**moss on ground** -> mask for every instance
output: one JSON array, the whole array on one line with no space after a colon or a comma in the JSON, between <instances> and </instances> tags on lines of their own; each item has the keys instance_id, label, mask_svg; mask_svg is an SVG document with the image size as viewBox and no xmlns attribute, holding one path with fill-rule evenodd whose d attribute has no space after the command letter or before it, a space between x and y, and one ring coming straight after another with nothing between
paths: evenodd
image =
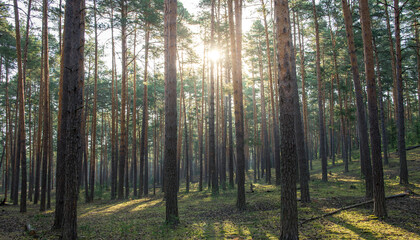
<instances>
[{"instance_id":1,"label":"moss on ground","mask_svg":"<svg viewBox=\"0 0 420 240\"><path fill-rule=\"evenodd\" d=\"M179 196L180 225L174 229L170 228L163 224L165 217L165 205L162 199L163 195L158 191L156 195L140 199L133 199L122 201L110 201L108 191L101 191L93 203L86 204L82 198L78 208L78 232L80 239L277 239L280 232L280 188L273 185L267 185L261 180L254 184L254 193L247 193L247 211L241 212L235 209L236 189L222 190L219 196L212 196L210 191L197 192L198 184L192 184L190 193L185 193L185 189L181 189ZM420 196L412 195L408 197L387 200L388 218L378 219L372 215L372 204L367 205L303 224L299 227L300 239L420 239ZM344 167L340 159L333 167L329 162L329 183L321 182L320 164L318 160L314 160L314 168L311 172L310 190L312 202L308 204L298 203L300 221L338 209L344 206L364 201L364 184L360 177L360 163L354 159L350 164L348 173L344 173ZM0 239L33 239L24 229L29 222L36 230L37 237L44 239L58 239L59 232L50 230L53 219L53 210L39 213L37 205L29 204L27 213L21 214L17 206L0 206ZM397 156L392 153L389 166L384 166L386 189L386 196L403 192L408 189L416 193L420 193L420 149L408 151L409 180L411 184L407 186L399 185ZM249 191L253 174L251 170L247 175L246 191Z\"/></svg>"}]
</instances>

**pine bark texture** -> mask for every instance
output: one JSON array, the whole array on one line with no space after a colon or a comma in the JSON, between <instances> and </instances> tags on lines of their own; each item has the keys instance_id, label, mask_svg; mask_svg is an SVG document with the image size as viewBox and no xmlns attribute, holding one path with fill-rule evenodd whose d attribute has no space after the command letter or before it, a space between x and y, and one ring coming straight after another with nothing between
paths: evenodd
<instances>
[{"instance_id":1,"label":"pine bark texture","mask_svg":"<svg viewBox=\"0 0 420 240\"><path fill-rule=\"evenodd\" d=\"M296 188L297 170L297 160L295 130L295 112L296 102L294 88L296 84L292 82L296 80L292 77L293 72L292 68L293 54L292 38L290 24L288 1L284 0L275 0L275 16L277 27L277 39L278 78L280 102L280 113L281 151L281 228L280 239L298 239L298 227L297 204Z\"/></svg>"},{"instance_id":2,"label":"pine bark texture","mask_svg":"<svg viewBox=\"0 0 420 240\"><path fill-rule=\"evenodd\" d=\"M64 67L63 76L63 107L62 122L66 127L61 129L65 143L65 157L64 162L65 176L63 220L62 239L77 239L77 208L79 169L82 157L81 144L81 127L83 103L84 69L83 70L84 54L84 30L85 24L84 20L85 12L85 4L84 0L67 0L65 14L63 60Z\"/></svg>"},{"instance_id":3,"label":"pine bark texture","mask_svg":"<svg viewBox=\"0 0 420 240\"><path fill-rule=\"evenodd\" d=\"M366 188L366 198L372 198L373 194L372 174L372 170L369 150L368 135L366 116L366 113L363 99L362 88L359 77L359 73L357 61L356 50L355 46L353 29L352 24L353 24L349 6L346 0L342 0L342 5L345 25L346 31L348 48L351 65L354 87L356 96L357 116L358 129L360 141L360 153L361 171L365 178Z\"/></svg>"},{"instance_id":4,"label":"pine bark texture","mask_svg":"<svg viewBox=\"0 0 420 240\"><path fill-rule=\"evenodd\" d=\"M127 37L126 33L127 23L127 4L126 0L120 0L121 16L121 40L122 52L121 56L122 62L122 72L121 101L121 111L120 116L121 126L121 130L119 154L119 164L118 169L119 173L118 190L118 199L124 199L124 183L125 169L127 166L125 165L126 159L126 149L127 145L126 138L127 133L126 130L126 110L127 100L126 102L127 94Z\"/></svg>"},{"instance_id":5,"label":"pine bark texture","mask_svg":"<svg viewBox=\"0 0 420 240\"><path fill-rule=\"evenodd\" d=\"M322 181L326 182L328 180L327 169L327 160L325 143L326 143L325 131L324 112L323 94L324 94L322 78L321 73L321 65L320 67L321 62L320 55L321 55L320 48L319 29L317 15L316 5L314 0L312 0L313 8L313 12L315 25L316 43L316 64L317 86L318 94L319 122L319 135L320 149L319 149L321 161L322 169Z\"/></svg>"},{"instance_id":6,"label":"pine bark texture","mask_svg":"<svg viewBox=\"0 0 420 240\"><path fill-rule=\"evenodd\" d=\"M398 151L400 162L400 184L408 184L408 173L406 153L405 132L404 113L403 90L402 67L401 39L400 28L400 18L401 10L399 7L399 0L394 0L394 15L395 19L394 21L395 27L396 65L396 71L397 93L397 113L398 145Z\"/></svg>"},{"instance_id":7,"label":"pine bark texture","mask_svg":"<svg viewBox=\"0 0 420 240\"><path fill-rule=\"evenodd\" d=\"M177 191L176 184L178 180L177 177L177 166L176 162L177 150L176 146L177 140L177 129L176 88L176 41L177 37L176 32L177 6L177 0L165 0L164 5L164 23L165 57L165 134L164 167L164 173L166 209L166 224L175 225L179 223L178 210Z\"/></svg>"},{"instance_id":8,"label":"pine bark texture","mask_svg":"<svg viewBox=\"0 0 420 240\"><path fill-rule=\"evenodd\" d=\"M371 23L369 9L368 0L359 0L360 8L360 14L361 18L364 53L365 71L367 87L367 91L370 131L370 139L372 151L373 196L374 202L374 214L378 217L383 217L387 216L385 202L385 194L382 163L381 152L381 138L379 130L376 85L374 66L375 66L373 52Z\"/></svg>"},{"instance_id":9,"label":"pine bark texture","mask_svg":"<svg viewBox=\"0 0 420 240\"><path fill-rule=\"evenodd\" d=\"M24 91L25 93L24 84L22 64L22 59L20 37L19 17L17 0L14 0L15 29L16 37L17 63L18 61L18 105L19 117L18 140L18 156L17 161L21 161L22 172L21 187L21 193L20 212L26 212L26 205L27 185L26 162L26 148L25 125L25 117L24 113L25 101ZM16 195L18 194L16 191Z\"/></svg>"}]
</instances>

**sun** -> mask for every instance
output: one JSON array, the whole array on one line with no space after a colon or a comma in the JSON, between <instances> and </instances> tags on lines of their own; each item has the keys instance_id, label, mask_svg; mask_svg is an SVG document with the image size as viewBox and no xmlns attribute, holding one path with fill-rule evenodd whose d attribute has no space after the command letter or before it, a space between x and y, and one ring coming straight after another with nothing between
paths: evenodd
<instances>
[{"instance_id":1,"label":"sun","mask_svg":"<svg viewBox=\"0 0 420 240\"><path fill-rule=\"evenodd\" d=\"M219 51L217 50L219 49L213 49L208 52L208 56L211 61L216 62L221 58L221 55Z\"/></svg>"}]
</instances>

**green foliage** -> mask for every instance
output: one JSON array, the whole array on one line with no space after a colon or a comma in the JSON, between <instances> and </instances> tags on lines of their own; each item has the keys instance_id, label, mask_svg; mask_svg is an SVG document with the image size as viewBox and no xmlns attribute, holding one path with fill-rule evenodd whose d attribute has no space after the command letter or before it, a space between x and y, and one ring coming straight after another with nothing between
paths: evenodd
<instances>
[{"instance_id":1,"label":"green foliage","mask_svg":"<svg viewBox=\"0 0 420 240\"><path fill-rule=\"evenodd\" d=\"M185 193L185 185L181 185L180 193L178 199L181 224L174 228L164 225L165 207L162 193L147 198L119 201L111 201L108 194L101 199L86 205L81 198L78 207L79 235L83 239L114 238L123 239L250 239L277 239L279 235L280 188L273 185L266 185L262 179L254 184L254 193L247 193L247 210L243 212L236 211L235 204L236 189L228 190L214 198L209 190L197 191L197 184L192 184L190 193ZM372 205L348 210L328 217L303 224L299 229L300 239L356 239L360 238L373 239L418 239L420 235L418 227L419 222L415 207L416 197L406 197L387 201L389 217L383 220L375 218L372 214ZM329 166L329 182L322 182L320 161L314 160L314 169L311 173L310 187L312 202L308 204L298 203L299 219L302 220L333 211L341 207L353 204L364 200L364 182L360 178L360 164L356 160L350 163L350 172L344 173L343 161L339 158L335 166ZM420 192L420 172L416 170L419 166L420 149L408 151L408 161L410 165L410 179L414 184L407 186L400 186L398 180L398 159L395 154L391 154L390 165L383 168L387 195L397 194L408 188L415 192ZM17 206L4 207L6 220L13 218L16 223L27 221L45 238L54 238L56 233L50 230L50 224L53 216L52 211L39 214L37 206L29 205L27 215L20 214ZM21 227L12 228L3 237L15 236L16 231L21 234ZM249 171L247 175L247 189L252 180L253 172Z\"/></svg>"}]
</instances>

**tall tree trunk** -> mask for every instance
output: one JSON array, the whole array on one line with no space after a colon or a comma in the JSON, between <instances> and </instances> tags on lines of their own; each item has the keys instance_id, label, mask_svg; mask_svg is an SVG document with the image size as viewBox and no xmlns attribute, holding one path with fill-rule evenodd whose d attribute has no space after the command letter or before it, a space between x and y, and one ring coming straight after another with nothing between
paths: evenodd
<instances>
[{"instance_id":1,"label":"tall tree trunk","mask_svg":"<svg viewBox=\"0 0 420 240\"><path fill-rule=\"evenodd\" d=\"M52 167L53 161L53 155L52 136L52 122L51 103L51 94L48 100L49 102L48 109L49 107L49 117L48 115L49 120L49 124L48 141L49 139L48 148L48 162L47 181L47 198L46 209L50 209L51 207L51 200L52 180L52 173L53 165Z\"/></svg>"},{"instance_id":2,"label":"tall tree trunk","mask_svg":"<svg viewBox=\"0 0 420 240\"><path fill-rule=\"evenodd\" d=\"M307 156L305 147L304 132L304 127L302 121L302 115L301 117L299 98L297 81L296 64L295 53L294 48L292 45L291 66L291 73L293 88L294 99L294 103L295 107L294 108L295 112L294 121L296 144L296 149L298 161L299 173L299 177L301 196L301 202L306 203L310 202L310 198L309 185L308 183L309 179L309 171L307 163Z\"/></svg>"},{"instance_id":3,"label":"tall tree trunk","mask_svg":"<svg viewBox=\"0 0 420 240\"><path fill-rule=\"evenodd\" d=\"M354 85L355 92L356 96L357 114L357 119L360 142L360 158L362 174L363 174L365 178L366 188L366 198L372 198L373 194L372 169L369 150L368 135L365 107L364 105L362 88L360 83L356 52L354 40L354 35L352 25L352 19L349 6L346 0L342 0L342 5L347 37L347 42L348 46Z\"/></svg>"},{"instance_id":4,"label":"tall tree trunk","mask_svg":"<svg viewBox=\"0 0 420 240\"><path fill-rule=\"evenodd\" d=\"M270 164L270 158L269 143L267 129L266 119L265 100L264 80L262 64L261 55L261 50L259 45L258 48L258 58L259 66L260 80L261 102L261 133L262 147L263 163L265 163L266 177L266 183L272 184L268 182L271 181L271 177L270 172L271 171Z\"/></svg>"},{"instance_id":5,"label":"tall tree trunk","mask_svg":"<svg viewBox=\"0 0 420 240\"><path fill-rule=\"evenodd\" d=\"M235 0L235 29L233 26L233 19L232 0L228 1L229 13L229 20L231 40L231 51L233 75L234 106L235 118L236 144L237 174L238 185L237 200L236 205L239 210L243 210L246 208L245 193L245 165L244 142L244 117L243 102L242 79L242 53L241 55L242 47L242 0Z\"/></svg>"},{"instance_id":6,"label":"tall tree trunk","mask_svg":"<svg viewBox=\"0 0 420 240\"><path fill-rule=\"evenodd\" d=\"M178 119L179 125L178 131L177 148L177 191L179 191L180 179L180 166L181 162L182 144L182 139L183 119L183 115L182 110L183 112L182 103L182 98L184 97L184 93L183 72L183 56L181 61L178 53L178 63L180 67L179 71L180 79L180 87L179 108L179 121Z\"/></svg>"},{"instance_id":7,"label":"tall tree trunk","mask_svg":"<svg viewBox=\"0 0 420 240\"><path fill-rule=\"evenodd\" d=\"M220 173L220 179L223 191L224 190L226 190L226 153L227 145L226 147L227 137L227 120L226 122L227 116L227 110L226 105L227 97L226 97L223 89L224 89L222 77L220 78L221 90L221 122L222 126L221 133L222 137L221 148L221 157L220 164L221 162ZM227 67L225 67L226 74L226 78L225 81L227 81L229 72ZM226 66L228 66L228 53L227 51L225 62ZM226 39L227 43L228 39Z\"/></svg>"},{"instance_id":8,"label":"tall tree trunk","mask_svg":"<svg viewBox=\"0 0 420 240\"><path fill-rule=\"evenodd\" d=\"M43 65L44 87L43 113L44 117L43 121L42 154L42 165L41 188L41 192L40 211L44 211L46 208L46 202L47 180L48 159L49 145L49 109L49 95L50 97L49 88L49 74L48 37L48 4L47 0L43 0L43 25L42 29L43 43Z\"/></svg>"},{"instance_id":9,"label":"tall tree trunk","mask_svg":"<svg viewBox=\"0 0 420 240\"><path fill-rule=\"evenodd\" d=\"M397 93L397 118L398 140L398 151L400 162L400 184L408 184L408 172L406 155L405 140L404 106L403 97L403 90L402 67L401 40L400 31L400 18L401 10L399 7L399 0L394 0L394 15L395 19L394 22L395 26L396 56L396 71Z\"/></svg>"},{"instance_id":10,"label":"tall tree trunk","mask_svg":"<svg viewBox=\"0 0 420 240\"><path fill-rule=\"evenodd\" d=\"M87 87L83 89L83 95L85 99L84 107L84 111L82 113L82 122L81 133L82 131L81 137L83 153L83 171L81 174L81 180L84 184L85 194L85 199L86 203L89 199L89 195L88 168L88 142L89 136L88 138L89 132L88 118L89 112L88 113L89 106L88 108L89 98L89 92ZM89 59L88 68L88 73L86 81L86 86L89 86L90 73L91 65L91 58Z\"/></svg>"},{"instance_id":11,"label":"tall tree trunk","mask_svg":"<svg viewBox=\"0 0 420 240\"><path fill-rule=\"evenodd\" d=\"M136 99L137 101L136 81L137 75L136 54L137 32L137 24L135 24L134 29L134 45L133 74L133 102L132 123L132 135L133 133L132 140L132 149L133 171L133 193L134 197L137 197L137 106ZM148 49L146 46L146 50L148 53ZM145 66L147 69L147 64ZM137 14L136 17L137 19ZM146 98L147 100L147 95Z\"/></svg>"},{"instance_id":12,"label":"tall tree trunk","mask_svg":"<svg viewBox=\"0 0 420 240\"><path fill-rule=\"evenodd\" d=\"M94 52L95 50L94 63L94 89L92 117L91 145L90 171L89 178L89 190L86 189L86 191L90 191L90 195L89 193L88 196L87 202L92 202L94 198L95 173L96 165L96 135L97 129L96 131L97 123L97 91L98 69L98 44L97 23L96 10L97 12L96 5L96 0L94 0L94 10L93 8L94 16L94 23L95 43Z\"/></svg>"},{"instance_id":13,"label":"tall tree trunk","mask_svg":"<svg viewBox=\"0 0 420 240\"><path fill-rule=\"evenodd\" d=\"M259 142L259 140L257 134L258 123L257 118L257 110L255 96L255 87L254 70L254 66L252 63L252 71L251 69L253 84L252 84L253 104L253 126L254 130L253 141L253 161L254 179L254 183L256 183L257 179L257 157L256 159L257 153L256 155L257 149L257 142Z\"/></svg>"},{"instance_id":14,"label":"tall tree trunk","mask_svg":"<svg viewBox=\"0 0 420 240\"><path fill-rule=\"evenodd\" d=\"M148 112L148 89L147 85L148 77L148 68L147 70L148 60L149 44L150 32L149 25L147 22L145 28L145 67L144 71L143 90L143 103L144 107L143 108L142 131L141 141L140 158L140 164L144 166L144 178L141 179L141 184L143 184L143 190L146 197L148 194L148 170L147 165L148 157L147 159L148 137L148 117L149 119ZM142 171L139 175L142 176Z\"/></svg>"},{"instance_id":15,"label":"tall tree trunk","mask_svg":"<svg viewBox=\"0 0 420 240\"><path fill-rule=\"evenodd\" d=\"M186 189L186 193L190 192L189 191L189 185L190 181L189 168L190 168L189 164L189 160L188 135L188 129L186 111L185 98L183 98L184 117L185 121L185 126L184 130L185 136L185 150L184 154L185 162L185 171Z\"/></svg>"},{"instance_id":16,"label":"tall tree trunk","mask_svg":"<svg viewBox=\"0 0 420 240\"><path fill-rule=\"evenodd\" d=\"M274 130L274 159L276 174L276 185L280 185L280 143L278 133L279 135L277 116L278 118L278 112L277 112L275 107L276 105L274 100L273 79L271 65L271 56L269 40L268 33L268 26L266 18L267 13L266 12L265 3L264 5L264 0L261 0L263 11L264 23L265 33L266 51L268 63L269 83L270 91L270 95L272 115L273 127L274 127L273 132Z\"/></svg>"},{"instance_id":17,"label":"tall tree trunk","mask_svg":"<svg viewBox=\"0 0 420 240\"><path fill-rule=\"evenodd\" d=\"M334 79L338 79L339 77L337 63L337 54L336 45L335 32L334 34L332 28L331 24L330 13L328 15L330 34L332 43L333 51L334 72L334 77L332 77L331 82L331 89L330 96L331 94L330 105L330 115L331 135L330 133L331 139L330 143L333 165L335 164L335 154L334 125L334 99L333 101L334 95ZM339 88L339 86L336 87Z\"/></svg>"},{"instance_id":18,"label":"tall tree trunk","mask_svg":"<svg viewBox=\"0 0 420 240\"><path fill-rule=\"evenodd\" d=\"M277 26L278 71L279 75L278 81L279 85L280 104L281 142L281 157L282 161L281 170L281 228L280 239L298 239L297 199L296 193L297 161L295 130L296 98L294 89L297 84L295 83L296 79L293 75L293 52L288 3L287 1L279 0L275 0L275 14Z\"/></svg>"},{"instance_id":19,"label":"tall tree trunk","mask_svg":"<svg viewBox=\"0 0 420 240\"><path fill-rule=\"evenodd\" d=\"M198 145L199 143L199 169L200 173L199 178L199 191L203 191L203 155L204 151L203 140L203 129L205 120L204 119L204 97L205 91L204 93L205 74L206 50L204 45L203 50L203 58L202 81L201 102L201 114L199 118L199 124L198 122L199 128L198 132L199 130L198 136L199 140ZM204 34L205 38L206 34Z\"/></svg>"},{"instance_id":20,"label":"tall tree trunk","mask_svg":"<svg viewBox=\"0 0 420 240\"><path fill-rule=\"evenodd\" d=\"M345 167L344 172L348 172L349 171L348 166L348 162L347 143L347 134L345 117L344 117L346 113L345 113L343 109L342 96L342 88L340 83L340 79L337 75L336 77L338 94L339 107L340 111L340 123L341 127L342 151L342 156L344 163Z\"/></svg>"},{"instance_id":21,"label":"tall tree trunk","mask_svg":"<svg viewBox=\"0 0 420 240\"><path fill-rule=\"evenodd\" d=\"M130 100L130 96L127 96L126 107L126 128L125 137L126 147L125 166L124 180L125 192L125 198L128 199L129 197L129 177L130 173L129 168L129 153L128 149L129 123L129 118ZM128 88L128 83L126 85ZM128 91L128 89L125 90Z\"/></svg>"},{"instance_id":22,"label":"tall tree trunk","mask_svg":"<svg viewBox=\"0 0 420 240\"><path fill-rule=\"evenodd\" d=\"M380 113L381 124L382 136L382 143L384 155L384 164L387 165L389 164L388 155L388 140L386 127L385 120L385 113L383 99L383 93L381 77L380 71L379 58L376 45L375 42L375 37L373 40L373 44L375 56L376 72L378 84L378 89Z\"/></svg>"},{"instance_id":23,"label":"tall tree trunk","mask_svg":"<svg viewBox=\"0 0 420 240\"><path fill-rule=\"evenodd\" d=\"M40 180L41 160L41 155L42 151L41 146L41 135L42 127L43 113L42 115L43 98L44 92L45 90L43 86L43 70L42 72L43 66L43 54L41 54L41 76L39 86L40 91L39 89L38 120L37 134L36 139L37 139L36 156L36 161L35 182L34 204L37 204L39 199L40 191Z\"/></svg>"},{"instance_id":24,"label":"tall tree trunk","mask_svg":"<svg viewBox=\"0 0 420 240\"><path fill-rule=\"evenodd\" d=\"M122 62L122 71L121 104L121 114L120 112L121 120L121 130L119 156L119 171L118 194L118 199L124 199L124 176L126 165L125 167L126 155L126 150L127 146L126 139L126 110L127 80L127 37L126 33L127 21L127 4L126 0L120 0L121 16L121 32L122 52L121 56Z\"/></svg>"},{"instance_id":25,"label":"tall tree trunk","mask_svg":"<svg viewBox=\"0 0 420 240\"><path fill-rule=\"evenodd\" d=\"M372 36L371 23L369 9L368 0L359 0L361 21L363 41L364 51L365 73L366 77L367 89L370 131L370 139L372 150L373 195L374 205L374 214L378 217L386 217L385 194L381 153L381 141L379 129L378 118L377 100L376 85L374 69L374 61L372 41L373 40Z\"/></svg>"},{"instance_id":26,"label":"tall tree trunk","mask_svg":"<svg viewBox=\"0 0 420 240\"><path fill-rule=\"evenodd\" d=\"M111 112L112 116L111 131L112 131L111 136L111 198L112 200L116 198L117 190L117 170L118 166L117 161L118 161L117 154L117 136L116 131L117 125L116 127L117 121L117 109L116 111L117 106L116 99L117 89L114 88L116 66L115 53L115 49L113 29L113 20L114 16L113 11L113 1L111 1L111 30L112 52L112 79L111 83L112 85L111 89L112 99Z\"/></svg>"},{"instance_id":27,"label":"tall tree trunk","mask_svg":"<svg viewBox=\"0 0 420 240\"><path fill-rule=\"evenodd\" d=\"M418 105L418 116L420 119L420 44L419 31L419 27L420 23L417 21L415 21L414 24L415 32L416 50L417 68L417 83Z\"/></svg>"},{"instance_id":28,"label":"tall tree trunk","mask_svg":"<svg viewBox=\"0 0 420 240\"><path fill-rule=\"evenodd\" d=\"M209 169L212 192L213 195L217 195L219 193L218 180L216 166L216 160L215 129L215 124L214 94L215 90L214 89L214 60L210 60L210 92L209 115ZM214 20L215 16L214 17L215 0L211 0L211 35L210 50L215 48L214 44L215 24Z\"/></svg>"},{"instance_id":29,"label":"tall tree trunk","mask_svg":"<svg viewBox=\"0 0 420 240\"><path fill-rule=\"evenodd\" d=\"M177 152L176 146L177 138L177 121L176 98L176 29L177 7L177 0L165 0L164 5L164 21L165 67L165 142L164 165L165 173L164 177L165 187L166 213L166 223L172 225L177 225L179 222L178 212L177 191L176 185L177 181L177 167L176 160Z\"/></svg>"},{"instance_id":30,"label":"tall tree trunk","mask_svg":"<svg viewBox=\"0 0 420 240\"><path fill-rule=\"evenodd\" d=\"M83 64L84 60L84 32L85 26L84 22L85 10L85 5L84 0L80 0L70 1L66 1L65 22L65 35L63 53L64 65L63 78L62 127L66 125L66 128L60 128L65 139L66 146L64 163L65 173L64 205L62 239L77 239L77 207L79 168L82 157L81 144L81 127L83 104L83 96L84 74Z\"/></svg>"},{"instance_id":31,"label":"tall tree trunk","mask_svg":"<svg viewBox=\"0 0 420 240\"><path fill-rule=\"evenodd\" d=\"M9 161L11 153L11 145L11 135L10 108L9 102L8 87L9 83L8 82L9 78L8 75L9 71L8 69L7 62L5 59L6 77L5 91L6 113L6 142L5 146L6 150L6 154L5 173L5 178L4 185L5 183L4 196L4 200L6 203L7 199L8 190L9 182Z\"/></svg>"},{"instance_id":32,"label":"tall tree trunk","mask_svg":"<svg viewBox=\"0 0 420 240\"><path fill-rule=\"evenodd\" d=\"M300 27L299 14L297 14L298 30L298 37L300 52L300 69L301 73L302 89L302 101L303 109L304 139L305 145L306 161L307 159L306 166L307 164L308 165L309 155L309 133L308 112L308 106L306 93L305 86L305 62L304 56L305 56L303 41L303 34L301 35L300 31ZM309 178L309 167L307 166L307 175Z\"/></svg>"},{"instance_id":33,"label":"tall tree trunk","mask_svg":"<svg viewBox=\"0 0 420 240\"><path fill-rule=\"evenodd\" d=\"M327 171L327 160L325 142L326 144L325 137L324 112L323 94L323 86L321 73L320 58L320 52L319 33L319 29L317 17L316 5L314 0L312 0L313 6L313 10L315 26L316 38L316 71L318 87L318 96L319 118L319 124L320 146L320 155L322 167L322 181L326 182L328 178Z\"/></svg>"},{"instance_id":34,"label":"tall tree trunk","mask_svg":"<svg viewBox=\"0 0 420 240\"><path fill-rule=\"evenodd\" d=\"M22 174L21 185L21 193L20 212L26 212L27 185L26 162L26 147L25 124L24 107L25 107L24 84L22 64L22 60L20 36L19 17L18 7L17 0L14 0L15 29L16 39L17 60L18 64L18 91L19 113L19 123L18 150L17 155L20 155L16 159L16 161L21 161ZM16 196L19 193L15 192ZM15 183L18 184L18 181Z\"/></svg>"},{"instance_id":35,"label":"tall tree trunk","mask_svg":"<svg viewBox=\"0 0 420 240\"><path fill-rule=\"evenodd\" d=\"M396 59L393 40L389 14L388 9L388 4L386 0L384 5L384 8L387 28L387 32L389 44L390 49L389 47L391 61L391 65L393 82L393 89L392 87L394 107L394 112L395 120L397 120L397 105L398 101L397 96L397 80L396 63Z\"/></svg>"}]
</instances>

